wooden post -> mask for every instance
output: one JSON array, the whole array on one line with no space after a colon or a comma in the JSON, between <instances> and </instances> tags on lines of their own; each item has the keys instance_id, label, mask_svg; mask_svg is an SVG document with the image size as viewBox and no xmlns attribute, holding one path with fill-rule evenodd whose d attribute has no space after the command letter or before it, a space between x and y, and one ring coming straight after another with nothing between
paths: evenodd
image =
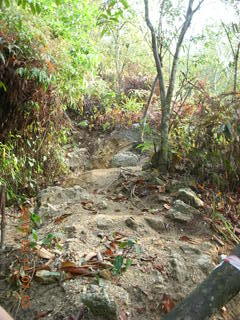
<instances>
[{"instance_id":1,"label":"wooden post","mask_svg":"<svg viewBox=\"0 0 240 320\"><path fill-rule=\"evenodd\" d=\"M6 221L5 209L6 201L6 187L5 185L1 185L0 188L0 205L1 223L1 235L0 250L4 250L5 235Z\"/></svg>"},{"instance_id":2,"label":"wooden post","mask_svg":"<svg viewBox=\"0 0 240 320\"><path fill-rule=\"evenodd\" d=\"M233 266L228 262L224 262L222 265L213 270L211 274L187 297L175 307L172 311L162 318L162 320L204 320L208 319L223 306L239 293L240 289L240 270ZM240 245L238 245L233 251L231 255L239 259L240 257Z\"/></svg>"}]
</instances>

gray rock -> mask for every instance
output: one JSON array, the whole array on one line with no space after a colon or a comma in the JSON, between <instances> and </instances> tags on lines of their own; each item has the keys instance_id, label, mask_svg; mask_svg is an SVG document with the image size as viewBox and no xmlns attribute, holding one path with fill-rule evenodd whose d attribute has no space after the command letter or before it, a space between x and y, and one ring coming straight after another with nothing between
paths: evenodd
<instances>
[{"instance_id":1,"label":"gray rock","mask_svg":"<svg viewBox=\"0 0 240 320\"><path fill-rule=\"evenodd\" d=\"M64 228L64 232L66 233L68 237L72 237L76 232L76 227L73 225L68 225L70 226L65 226Z\"/></svg>"},{"instance_id":2,"label":"gray rock","mask_svg":"<svg viewBox=\"0 0 240 320\"><path fill-rule=\"evenodd\" d=\"M42 205L46 203L53 205L57 205L65 203L72 203L70 204L77 203L83 200L89 200L89 193L87 193L85 189L81 188L80 186L76 186L68 188L63 188L59 186L55 186L53 187L49 187L41 191L38 195L38 202Z\"/></svg>"},{"instance_id":3,"label":"gray rock","mask_svg":"<svg viewBox=\"0 0 240 320\"><path fill-rule=\"evenodd\" d=\"M75 186L70 188L64 188L57 186L55 187L49 187L39 192L38 196L38 200L41 204L45 203L49 203L53 205L58 205L61 203L76 203L83 200L89 200L89 193L84 189L79 186Z\"/></svg>"},{"instance_id":4,"label":"gray rock","mask_svg":"<svg viewBox=\"0 0 240 320\"><path fill-rule=\"evenodd\" d=\"M183 245L180 246L180 247L183 252L188 255L201 255L201 250L200 250L196 247L185 244Z\"/></svg>"},{"instance_id":5,"label":"gray rock","mask_svg":"<svg viewBox=\"0 0 240 320\"><path fill-rule=\"evenodd\" d=\"M183 213L174 209L170 209L167 214L167 218L168 217L176 221L181 222L187 223L188 222L192 220L193 216L191 213Z\"/></svg>"},{"instance_id":6,"label":"gray rock","mask_svg":"<svg viewBox=\"0 0 240 320\"><path fill-rule=\"evenodd\" d=\"M86 289L82 296L82 303L88 307L92 314L100 319L109 320L117 320L119 315L118 308L116 302L112 299L110 299L109 295L106 290L105 288L94 285L89 285Z\"/></svg>"},{"instance_id":7,"label":"gray rock","mask_svg":"<svg viewBox=\"0 0 240 320\"><path fill-rule=\"evenodd\" d=\"M196 193L189 188L182 188L178 190L178 198L187 203L195 207L195 208L199 208L204 206L204 202L198 197Z\"/></svg>"},{"instance_id":8,"label":"gray rock","mask_svg":"<svg viewBox=\"0 0 240 320\"><path fill-rule=\"evenodd\" d=\"M130 217L125 220L125 224L130 228L136 231L138 229L138 225L133 217Z\"/></svg>"},{"instance_id":9,"label":"gray rock","mask_svg":"<svg viewBox=\"0 0 240 320\"><path fill-rule=\"evenodd\" d=\"M111 162L111 166L114 167L126 167L137 166L139 162L139 157L133 153L128 151L127 151L116 154L112 159Z\"/></svg>"},{"instance_id":10,"label":"gray rock","mask_svg":"<svg viewBox=\"0 0 240 320\"><path fill-rule=\"evenodd\" d=\"M66 161L67 164L72 171L90 169L91 166L90 161L90 156L88 150L85 148L75 148L75 149L67 154Z\"/></svg>"},{"instance_id":11,"label":"gray rock","mask_svg":"<svg viewBox=\"0 0 240 320\"><path fill-rule=\"evenodd\" d=\"M137 141L140 141L140 137L141 133L140 127L132 127L132 128L125 129L127 128L121 128L114 130L111 134L112 137L120 141L128 141L129 143L133 143Z\"/></svg>"},{"instance_id":12,"label":"gray rock","mask_svg":"<svg viewBox=\"0 0 240 320\"><path fill-rule=\"evenodd\" d=\"M44 203L37 209L37 213L43 218L43 216L51 217L52 216L56 216L62 213L62 210L58 207L60 206L50 204L48 203Z\"/></svg>"},{"instance_id":13,"label":"gray rock","mask_svg":"<svg viewBox=\"0 0 240 320\"><path fill-rule=\"evenodd\" d=\"M49 187L39 192L37 199L38 204L36 210L40 216L56 216L62 214L64 211L64 206L71 204L76 204L84 200L90 200L90 195L84 189L79 186L75 186L70 188L63 188L59 186L55 186L53 187Z\"/></svg>"},{"instance_id":14,"label":"gray rock","mask_svg":"<svg viewBox=\"0 0 240 320\"><path fill-rule=\"evenodd\" d=\"M214 265L212 261L211 257L205 254L202 255L198 258L196 262L198 267L205 273L208 273L212 271L214 267Z\"/></svg>"},{"instance_id":15,"label":"gray rock","mask_svg":"<svg viewBox=\"0 0 240 320\"><path fill-rule=\"evenodd\" d=\"M102 200L97 203L96 204L96 205L99 210L106 210L108 207L108 205L106 201Z\"/></svg>"},{"instance_id":16,"label":"gray rock","mask_svg":"<svg viewBox=\"0 0 240 320\"><path fill-rule=\"evenodd\" d=\"M152 229L158 232L162 232L166 230L164 222L162 218L155 218L145 217L145 220Z\"/></svg>"},{"instance_id":17,"label":"gray rock","mask_svg":"<svg viewBox=\"0 0 240 320\"><path fill-rule=\"evenodd\" d=\"M173 253L172 257L171 258L171 264L173 268L173 274L177 280L181 283L183 283L187 277L187 270L185 262L181 255L177 254L178 253Z\"/></svg>"},{"instance_id":18,"label":"gray rock","mask_svg":"<svg viewBox=\"0 0 240 320\"><path fill-rule=\"evenodd\" d=\"M173 205L173 208L168 211L167 216L172 219L180 222L184 222L186 223L190 221L193 217L194 215L199 213L200 212L196 209L180 200L176 200Z\"/></svg>"},{"instance_id":19,"label":"gray rock","mask_svg":"<svg viewBox=\"0 0 240 320\"><path fill-rule=\"evenodd\" d=\"M196 209L180 200L176 200L175 202L174 200L173 209L176 209L174 210L178 211L184 214L189 214L194 215L199 214L199 211Z\"/></svg>"},{"instance_id":20,"label":"gray rock","mask_svg":"<svg viewBox=\"0 0 240 320\"><path fill-rule=\"evenodd\" d=\"M215 249L215 247L212 243L208 242L202 242L201 245L201 249L204 251L211 251Z\"/></svg>"},{"instance_id":21,"label":"gray rock","mask_svg":"<svg viewBox=\"0 0 240 320\"><path fill-rule=\"evenodd\" d=\"M96 224L98 229L105 230L109 229L112 225L113 221L111 219L107 218L103 215L98 215L97 219L96 220Z\"/></svg>"},{"instance_id":22,"label":"gray rock","mask_svg":"<svg viewBox=\"0 0 240 320\"><path fill-rule=\"evenodd\" d=\"M153 283L156 284L164 284L165 280L162 274L157 270L153 270L152 274L153 278Z\"/></svg>"}]
</instances>

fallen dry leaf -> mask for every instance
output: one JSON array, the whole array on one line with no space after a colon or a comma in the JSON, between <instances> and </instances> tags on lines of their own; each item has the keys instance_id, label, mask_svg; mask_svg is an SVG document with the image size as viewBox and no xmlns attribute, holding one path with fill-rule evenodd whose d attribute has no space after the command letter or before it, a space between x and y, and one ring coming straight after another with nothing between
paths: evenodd
<instances>
[{"instance_id":1,"label":"fallen dry leaf","mask_svg":"<svg viewBox=\"0 0 240 320\"><path fill-rule=\"evenodd\" d=\"M112 249L115 250L118 248L118 245L116 241L113 241L109 244Z\"/></svg>"},{"instance_id":2,"label":"fallen dry leaf","mask_svg":"<svg viewBox=\"0 0 240 320\"><path fill-rule=\"evenodd\" d=\"M46 311L41 311L36 314L34 318L34 320L36 320L44 318L49 315L52 311L53 310L50 310Z\"/></svg>"},{"instance_id":3,"label":"fallen dry leaf","mask_svg":"<svg viewBox=\"0 0 240 320\"><path fill-rule=\"evenodd\" d=\"M179 240L191 243L192 244L200 244L201 242L201 240L195 240L185 235L184 235L180 237Z\"/></svg>"},{"instance_id":4,"label":"fallen dry leaf","mask_svg":"<svg viewBox=\"0 0 240 320\"><path fill-rule=\"evenodd\" d=\"M69 261L66 261L62 262L60 269L61 268L62 269L63 268L72 267L76 267L76 264L73 262Z\"/></svg>"},{"instance_id":5,"label":"fallen dry leaf","mask_svg":"<svg viewBox=\"0 0 240 320\"><path fill-rule=\"evenodd\" d=\"M165 294L163 294L162 305L162 310L166 313L170 312L173 308L174 308L175 304L171 297L169 295Z\"/></svg>"},{"instance_id":6,"label":"fallen dry leaf","mask_svg":"<svg viewBox=\"0 0 240 320\"><path fill-rule=\"evenodd\" d=\"M179 240L187 242L191 242L193 240L191 238L185 235L184 235L180 237Z\"/></svg>"},{"instance_id":7,"label":"fallen dry leaf","mask_svg":"<svg viewBox=\"0 0 240 320\"><path fill-rule=\"evenodd\" d=\"M164 266L160 264L154 264L153 267L157 270L162 273L164 270Z\"/></svg>"},{"instance_id":8,"label":"fallen dry leaf","mask_svg":"<svg viewBox=\"0 0 240 320\"><path fill-rule=\"evenodd\" d=\"M94 272L91 271L90 272L88 268L81 266L83 267L78 267L70 266L68 267L61 267L60 269L63 271L68 272L74 275L92 276L94 275Z\"/></svg>"},{"instance_id":9,"label":"fallen dry leaf","mask_svg":"<svg viewBox=\"0 0 240 320\"><path fill-rule=\"evenodd\" d=\"M112 251L109 247L109 249L107 249L102 253L105 255L109 256L113 256L114 254L113 249Z\"/></svg>"},{"instance_id":10,"label":"fallen dry leaf","mask_svg":"<svg viewBox=\"0 0 240 320\"><path fill-rule=\"evenodd\" d=\"M71 215L72 214L64 214L60 216L55 219L54 221L56 224L60 224L64 219Z\"/></svg>"},{"instance_id":11,"label":"fallen dry leaf","mask_svg":"<svg viewBox=\"0 0 240 320\"><path fill-rule=\"evenodd\" d=\"M46 270L51 271L51 269L49 265L45 264L41 265L35 267L35 271Z\"/></svg>"}]
</instances>

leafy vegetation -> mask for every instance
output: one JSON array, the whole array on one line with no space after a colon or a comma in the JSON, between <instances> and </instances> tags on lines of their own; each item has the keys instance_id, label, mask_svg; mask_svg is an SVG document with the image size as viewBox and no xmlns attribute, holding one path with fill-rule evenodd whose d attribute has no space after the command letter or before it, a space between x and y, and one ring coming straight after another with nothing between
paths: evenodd
<instances>
[{"instance_id":1,"label":"leafy vegetation","mask_svg":"<svg viewBox=\"0 0 240 320\"><path fill-rule=\"evenodd\" d=\"M94 6L88 6L88 2L82 3L70 1L58 6L51 2L42 7L41 14L32 16L28 20L29 13L13 4L2 9L0 17L2 27L0 35L1 51L0 59L1 77L0 99L1 141L1 182L7 184L9 199L15 200L17 195L31 194L36 191L39 185L49 183L60 174L64 174L64 166L61 147L68 138L68 131L67 122L64 110L69 106L77 107L80 103L81 95L83 88L83 76L85 72L90 71L95 62L91 55L94 49L87 39L88 31L92 30L96 16ZM75 24L79 19L86 30L76 31ZM57 14L59 18L53 21L52 15ZM72 6L74 12L69 15L69 11ZM72 40L67 42L67 38Z\"/></svg>"},{"instance_id":2,"label":"leafy vegetation","mask_svg":"<svg viewBox=\"0 0 240 320\"><path fill-rule=\"evenodd\" d=\"M64 147L70 135L68 114L77 118L76 125L90 131L98 130L108 132L121 125L127 127L135 123L140 123L149 97L152 84L156 75L155 64L150 47L151 41L147 26L139 17L139 12L144 12L143 2L136 5L123 1L92 2L88 0L38 1L5 1L1 2L0 19L2 28L0 34L0 110L1 132L0 154L1 182L7 184L9 199L15 200L20 196L33 194L43 185L52 182L58 176L66 173L63 159ZM186 8L168 0L162 2L159 21L150 13L162 64L161 71L164 79L171 79L171 71L168 67L169 62L177 63L176 80L170 91L168 128L166 132L169 136L169 147L166 156L169 171L196 175L201 182L205 181L223 190L238 190L240 177L239 148L239 94L238 67L239 27L235 19L239 18L238 2L225 5L235 9L231 22L210 24L203 27L200 32L191 34L191 27L183 30L185 35L176 61L172 56L172 49L179 43L174 22L177 17L179 24ZM156 137L153 142L159 146L156 150L158 157L153 157L153 165L159 164L160 149L159 125L166 124L159 105L162 95L161 86L156 82L147 116L147 127ZM149 141L141 142L140 148L149 149ZM201 11L200 2L194 2L194 8ZM196 23L191 15L192 24Z\"/></svg>"}]
</instances>

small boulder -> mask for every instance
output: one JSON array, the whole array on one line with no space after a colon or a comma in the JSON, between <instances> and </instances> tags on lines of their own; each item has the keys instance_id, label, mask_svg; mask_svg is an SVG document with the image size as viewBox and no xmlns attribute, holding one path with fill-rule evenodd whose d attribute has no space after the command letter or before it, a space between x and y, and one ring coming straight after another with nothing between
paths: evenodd
<instances>
[{"instance_id":1,"label":"small boulder","mask_svg":"<svg viewBox=\"0 0 240 320\"><path fill-rule=\"evenodd\" d=\"M131 152L127 151L125 152L121 152L115 155L114 156L111 161L111 167L126 167L137 166L139 162L139 157L135 154Z\"/></svg>"},{"instance_id":2,"label":"small boulder","mask_svg":"<svg viewBox=\"0 0 240 320\"><path fill-rule=\"evenodd\" d=\"M180 245L180 248L186 255L190 256L191 255L201 255L201 250L194 246L186 244L182 244L184 245Z\"/></svg>"},{"instance_id":3,"label":"small boulder","mask_svg":"<svg viewBox=\"0 0 240 320\"><path fill-rule=\"evenodd\" d=\"M97 219L96 220L96 224L98 229L102 230L106 230L110 229L111 225L112 227L113 221L111 219L107 218L103 215L98 215Z\"/></svg>"},{"instance_id":4,"label":"small boulder","mask_svg":"<svg viewBox=\"0 0 240 320\"><path fill-rule=\"evenodd\" d=\"M66 161L67 164L72 171L82 170L86 170L91 168L90 161L90 156L88 150L85 148L75 148L67 154Z\"/></svg>"},{"instance_id":5,"label":"small boulder","mask_svg":"<svg viewBox=\"0 0 240 320\"><path fill-rule=\"evenodd\" d=\"M182 188L178 190L178 198L186 203L187 203L195 207L196 208L200 208L204 206L204 202L200 199L194 191L189 188Z\"/></svg>"},{"instance_id":6,"label":"small boulder","mask_svg":"<svg viewBox=\"0 0 240 320\"><path fill-rule=\"evenodd\" d=\"M145 217L145 220L150 227L154 230L158 232L162 232L166 230L165 224L162 218L155 218Z\"/></svg>"},{"instance_id":7,"label":"small boulder","mask_svg":"<svg viewBox=\"0 0 240 320\"><path fill-rule=\"evenodd\" d=\"M72 238L74 234L76 234L77 229L76 228L74 225L68 225L64 227L64 232L66 233L68 237Z\"/></svg>"},{"instance_id":8,"label":"small boulder","mask_svg":"<svg viewBox=\"0 0 240 320\"><path fill-rule=\"evenodd\" d=\"M106 201L104 200L99 201L97 204L96 202L96 207L100 210L106 210L108 207L108 205Z\"/></svg>"},{"instance_id":9,"label":"small boulder","mask_svg":"<svg viewBox=\"0 0 240 320\"><path fill-rule=\"evenodd\" d=\"M88 192L84 189L79 186L76 186L68 188L63 188L59 186L55 186L53 187L49 187L45 189L40 191L37 197L37 206L36 210L41 217L46 216L56 216L62 214L64 211L64 207L70 204L75 204L79 203L84 200L89 200L90 196Z\"/></svg>"},{"instance_id":10,"label":"small boulder","mask_svg":"<svg viewBox=\"0 0 240 320\"><path fill-rule=\"evenodd\" d=\"M193 216L191 213L183 213L174 209L170 209L167 214L167 217L171 218L171 219L179 222L183 222L186 223L192 220Z\"/></svg>"},{"instance_id":11,"label":"small boulder","mask_svg":"<svg viewBox=\"0 0 240 320\"><path fill-rule=\"evenodd\" d=\"M76 186L68 188L63 188L59 186L49 187L40 191L37 198L39 205L42 205L47 203L53 205L58 205L66 203L71 203L71 204L80 202L80 201L89 199L89 193L84 189L79 186L76 185Z\"/></svg>"},{"instance_id":12,"label":"small boulder","mask_svg":"<svg viewBox=\"0 0 240 320\"><path fill-rule=\"evenodd\" d=\"M168 211L167 216L170 218L179 222L184 222L186 223L192 220L193 216L199 213L200 212L196 209L180 200L176 200L173 205L173 208Z\"/></svg>"},{"instance_id":13,"label":"small boulder","mask_svg":"<svg viewBox=\"0 0 240 320\"><path fill-rule=\"evenodd\" d=\"M135 230L135 232L138 228L138 225L133 217L130 217L125 220L125 224L131 229Z\"/></svg>"},{"instance_id":14,"label":"small boulder","mask_svg":"<svg viewBox=\"0 0 240 320\"><path fill-rule=\"evenodd\" d=\"M196 262L198 266L203 272L208 274L208 273L212 271L214 267L214 265L210 256L205 254L202 254L197 260Z\"/></svg>"},{"instance_id":15,"label":"small boulder","mask_svg":"<svg viewBox=\"0 0 240 320\"><path fill-rule=\"evenodd\" d=\"M176 200L173 205L173 209L175 209L175 210L185 214L193 214L191 215L199 214L199 211L196 209L180 200Z\"/></svg>"},{"instance_id":16,"label":"small boulder","mask_svg":"<svg viewBox=\"0 0 240 320\"><path fill-rule=\"evenodd\" d=\"M128 295L125 290L120 287L112 285L109 287L100 287L96 285L89 285L85 290L82 295L82 303L89 308L90 312L98 319L109 320L119 320L119 309L118 305L128 300ZM115 301L116 298L117 304Z\"/></svg>"},{"instance_id":17,"label":"small boulder","mask_svg":"<svg viewBox=\"0 0 240 320\"><path fill-rule=\"evenodd\" d=\"M39 216L41 216L41 220L44 217L59 216L57 215L62 214L62 210L58 207L60 206L49 204L51 203L42 203L42 205L36 210ZM38 222L37 225L39 225Z\"/></svg>"},{"instance_id":18,"label":"small boulder","mask_svg":"<svg viewBox=\"0 0 240 320\"><path fill-rule=\"evenodd\" d=\"M181 283L183 283L187 277L187 269L186 264L182 256L174 252L170 260L173 268L173 276Z\"/></svg>"}]
</instances>

